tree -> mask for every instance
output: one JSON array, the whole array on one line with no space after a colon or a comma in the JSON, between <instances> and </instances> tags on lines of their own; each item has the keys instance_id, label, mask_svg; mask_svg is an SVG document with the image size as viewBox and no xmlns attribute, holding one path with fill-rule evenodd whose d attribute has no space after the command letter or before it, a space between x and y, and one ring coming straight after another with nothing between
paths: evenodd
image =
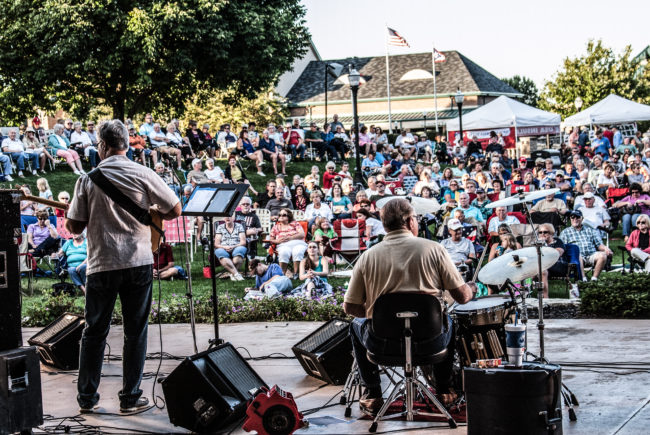
<instances>
[{"instance_id":1,"label":"tree","mask_svg":"<svg viewBox=\"0 0 650 435\"><path fill-rule=\"evenodd\" d=\"M285 100L281 97L273 93L273 89L269 88L250 98L237 98L237 93L234 89L212 92L200 92L185 104L187 108L184 114L184 125L188 125L191 119L197 120L201 123L208 123L211 127L211 132L215 132L220 125L227 123L238 126L246 122L255 121L258 127L259 134L270 122L279 125L287 117L288 112Z\"/></svg>"},{"instance_id":2,"label":"tree","mask_svg":"<svg viewBox=\"0 0 650 435\"><path fill-rule=\"evenodd\" d=\"M1 105L12 109L6 114L30 113L35 105L47 110L63 107L77 117L84 118L94 106L103 105L111 107L114 118L122 119L148 111L182 112L184 103L197 89L231 89L239 95L250 96L272 84L282 73L290 69L294 60L305 53L310 37L304 23L304 8L298 0L177 0L173 2L162 0L39 0L2 1L0 52Z\"/></svg>"},{"instance_id":3,"label":"tree","mask_svg":"<svg viewBox=\"0 0 650 435\"><path fill-rule=\"evenodd\" d=\"M596 42L590 40L587 44L587 54L573 59L565 58L563 65L563 69L557 72L554 78L546 83L540 97L540 108L558 113L566 117L577 112L574 102L578 96L582 99L583 105L581 110L592 105L613 93L625 98L644 103L650 103L650 72L647 68L639 73L639 63L631 58L631 47L627 45L622 54L617 56L611 49L603 46L600 40Z\"/></svg>"},{"instance_id":4,"label":"tree","mask_svg":"<svg viewBox=\"0 0 650 435\"><path fill-rule=\"evenodd\" d=\"M538 90L533 80L524 76L516 75L510 78L505 78L501 79L501 80L520 92L524 95L522 102L531 106L536 107L539 99Z\"/></svg>"}]
</instances>

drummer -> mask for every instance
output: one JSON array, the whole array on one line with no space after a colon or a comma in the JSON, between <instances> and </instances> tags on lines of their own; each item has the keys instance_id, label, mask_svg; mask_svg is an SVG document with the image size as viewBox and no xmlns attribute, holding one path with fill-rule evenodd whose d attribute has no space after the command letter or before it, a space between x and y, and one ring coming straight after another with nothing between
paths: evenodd
<instances>
[{"instance_id":1,"label":"drummer","mask_svg":"<svg viewBox=\"0 0 650 435\"><path fill-rule=\"evenodd\" d=\"M424 292L441 299L445 290L460 304L468 303L476 293L477 287L473 282L465 283L453 263L447 251L436 242L417 237L418 231L418 219L412 206L407 199L396 198L387 202L381 210L382 222L387 233L381 245L381 250L369 249L357 262L353 270L343 306L345 313L355 317L351 327L352 342L360 377L366 391L358 402L363 413L376 414L383 404L379 367L369 361L366 353L371 332L370 323L373 313L374 302L382 295L391 292ZM453 352L449 352L449 357L443 362L434 366L438 394L442 395L443 402L452 402L455 394L451 390L451 370L453 362ZM433 345L438 351L454 344L453 327L447 327ZM409 273L404 273L406 264Z\"/></svg>"}]
</instances>

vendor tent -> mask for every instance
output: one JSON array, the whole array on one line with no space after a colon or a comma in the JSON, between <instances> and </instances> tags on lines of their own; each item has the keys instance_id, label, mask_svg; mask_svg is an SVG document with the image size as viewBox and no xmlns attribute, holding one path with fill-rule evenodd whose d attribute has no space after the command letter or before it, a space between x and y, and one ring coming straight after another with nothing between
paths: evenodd
<instances>
[{"instance_id":1,"label":"vendor tent","mask_svg":"<svg viewBox=\"0 0 650 435\"><path fill-rule=\"evenodd\" d=\"M532 107L506 96L500 97L481 107L463 116L463 139L465 143L474 137L486 147L492 132L501 135L504 140L506 148L514 148L520 136L539 136L559 133L561 116ZM459 117L448 121L446 125L450 142L455 143L460 139L459 128Z\"/></svg>"},{"instance_id":2,"label":"vendor tent","mask_svg":"<svg viewBox=\"0 0 650 435\"><path fill-rule=\"evenodd\" d=\"M570 127L597 124L614 124L637 121L645 121L650 120L650 106L632 101L610 93L607 97L586 109L565 119L564 126Z\"/></svg>"},{"instance_id":3,"label":"vendor tent","mask_svg":"<svg viewBox=\"0 0 650 435\"><path fill-rule=\"evenodd\" d=\"M481 107L463 116L463 131L495 129L514 127L517 129L524 127L532 127L553 126L558 128L561 120L560 115L555 114L538 109L505 96L500 97ZM455 118L447 122L446 126L448 131L459 131L459 118ZM515 133L520 136L523 136L523 134Z\"/></svg>"}]
</instances>

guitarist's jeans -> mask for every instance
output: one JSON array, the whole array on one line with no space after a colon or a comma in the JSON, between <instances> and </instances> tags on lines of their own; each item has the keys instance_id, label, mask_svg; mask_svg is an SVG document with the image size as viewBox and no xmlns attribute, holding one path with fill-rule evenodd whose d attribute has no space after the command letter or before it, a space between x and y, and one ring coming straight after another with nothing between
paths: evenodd
<instances>
[{"instance_id":1,"label":"guitarist's jeans","mask_svg":"<svg viewBox=\"0 0 650 435\"><path fill-rule=\"evenodd\" d=\"M95 273L87 275L85 305L85 317L86 325L82 335L78 384L78 402L81 407L89 407L97 403L99 399L98 388L100 381L106 338L109 331L112 312L118 295L122 305L124 340L122 363L123 367L123 386L119 394L120 403L122 407L132 406L142 394L140 386L146 353L148 317L150 310L152 294L152 264L132 268Z\"/></svg>"}]
</instances>

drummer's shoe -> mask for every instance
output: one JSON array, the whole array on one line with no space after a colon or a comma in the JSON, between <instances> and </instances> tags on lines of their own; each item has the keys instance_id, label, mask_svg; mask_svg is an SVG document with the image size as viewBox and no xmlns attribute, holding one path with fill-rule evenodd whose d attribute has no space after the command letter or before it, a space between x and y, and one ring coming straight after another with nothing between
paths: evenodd
<instances>
[{"instance_id":1,"label":"drummer's shoe","mask_svg":"<svg viewBox=\"0 0 650 435\"><path fill-rule=\"evenodd\" d=\"M359 406L361 411L366 414L374 417L379 411L383 405L384 401L382 397L372 398L368 398L368 392L359 399Z\"/></svg>"}]
</instances>

